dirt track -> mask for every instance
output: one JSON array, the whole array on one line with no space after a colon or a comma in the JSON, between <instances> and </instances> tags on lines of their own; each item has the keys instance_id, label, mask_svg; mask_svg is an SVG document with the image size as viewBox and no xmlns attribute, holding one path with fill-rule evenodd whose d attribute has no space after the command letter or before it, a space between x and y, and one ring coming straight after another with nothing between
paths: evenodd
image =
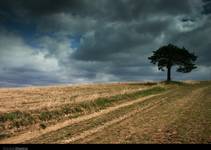
<instances>
[{"instance_id":1,"label":"dirt track","mask_svg":"<svg viewBox=\"0 0 211 150\"><path fill-rule=\"evenodd\" d=\"M137 112L132 115L128 114L129 116L123 119L119 118L122 122L114 122L113 124L107 125L106 129L102 127L97 127L99 131L92 134L86 134L88 131L85 132L86 136L82 136L79 138L74 137L70 140L66 140L67 143L106 143L181 143L179 139L170 137L177 135L177 129L172 129L172 131L167 131L171 133L165 133L168 128L173 124L177 123L177 120L181 117L178 113L178 111L190 110L194 108L193 105L197 102L198 98L202 98L203 93L206 88L201 88L191 92L191 94L187 94L184 98L178 99L170 106L164 102L165 103L159 103L155 104L152 108ZM170 108L163 107L166 109L161 111L159 107L162 107L164 106L172 107ZM145 139L147 133L150 139ZM96 129L91 129L92 132ZM139 120L142 116L143 118ZM160 110L160 112L156 111ZM140 122L140 124L136 123ZM157 131L154 130L157 129Z\"/></svg>"}]
</instances>

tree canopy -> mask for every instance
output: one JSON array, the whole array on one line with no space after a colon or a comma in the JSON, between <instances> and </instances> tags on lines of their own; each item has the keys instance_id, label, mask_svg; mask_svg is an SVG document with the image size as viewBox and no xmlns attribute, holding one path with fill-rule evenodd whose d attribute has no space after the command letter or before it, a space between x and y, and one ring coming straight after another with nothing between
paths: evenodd
<instances>
[{"instance_id":1,"label":"tree canopy","mask_svg":"<svg viewBox=\"0 0 211 150\"><path fill-rule=\"evenodd\" d=\"M153 55L152 56L148 58L151 62L152 63L156 65L157 63L159 71L160 70L165 71L165 69L166 67L168 71L167 74L167 80L170 81L171 79L171 68L174 66L178 66L177 70L178 72L187 73L191 72L192 70L197 68L197 66L193 63L197 60L197 56L193 53L188 52L188 50L183 47L184 48L180 48L172 44L168 44L170 45L164 46L155 51L153 51Z\"/></svg>"}]
</instances>

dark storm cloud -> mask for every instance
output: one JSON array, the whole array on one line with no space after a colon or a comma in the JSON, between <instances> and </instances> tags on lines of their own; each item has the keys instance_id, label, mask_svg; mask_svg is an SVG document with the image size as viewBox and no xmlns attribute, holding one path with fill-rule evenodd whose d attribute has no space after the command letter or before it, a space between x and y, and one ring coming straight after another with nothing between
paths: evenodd
<instances>
[{"instance_id":1,"label":"dark storm cloud","mask_svg":"<svg viewBox=\"0 0 211 150\"><path fill-rule=\"evenodd\" d=\"M1 10L9 11L11 13L16 15L17 16L27 15L30 16L38 16L47 15L55 13L67 11L68 10L73 11L77 9L77 10L82 8L82 1L74 0L35 0L21 0L17 1L11 0L3 0L0 2L0 6Z\"/></svg>"},{"instance_id":2,"label":"dark storm cloud","mask_svg":"<svg viewBox=\"0 0 211 150\"><path fill-rule=\"evenodd\" d=\"M210 25L211 27L211 21L209 16L206 20L202 21L199 20L199 21L201 25L197 28L193 30L187 32L181 33L176 33L174 36L173 35L171 40L169 37L169 41L176 41L174 42L182 47L183 46L187 47L191 51L195 53L199 56L198 61L201 65L203 65L210 66L211 64L210 57L211 59L211 51L210 53L211 41L208 39L210 38L211 30Z\"/></svg>"},{"instance_id":3,"label":"dark storm cloud","mask_svg":"<svg viewBox=\"0 0 211 150\"><path fill-rule=\"evenodd\" d=\"M204 2L203 9L204 7L203 13L206 14L210 14L211 12L211 0L203 0Z\"/></svg>"},{"instance_id":4,"label":"dark storm cloud","mask_svg":"<svg viewBox=\"0 0 211 150\"><path fill-rule=\"evenodd\" d=\"M191 9L190 9L188 0L184 1L153 0L150 1L146 0L114 0L116 1L110 0L91 0L93 1L87 0L49 0L20 0L16 1L12 0L2 0L0 3L0 9L4 12L6 11L18 17L28 17L33 19L33 17L41 17L63 12L73 14L71 15L89 16L101 19L129 21L130 20L135 19L141 16L144 17L146 13L153 15L156 13L161 14L166 14L166 13L174 15L181 14L185 14L190 13Z\"/></svg>"},{"instance_id":5,"label":"dark storm cloud","mask_svg":"<svg viewBox=\"0 0 211 150\"><path fill-rule=\"evenodd\" d=\"M73 57L81 60L102 61L109 60L113 57L119 53L133 53L140 54L140 51L143 54L149 53L149 49L147 46L151 44L157 38L159 38L164 31L171 30L168 28L172 25L170 20L166 19L162 20L157 19L155 20L140 20L140 22L130 23L130 22L126 24L122 23L115 23L105 26L101 26L94 30L94 32L86 35L82 38L82 43L78 50L74 53ZM152 47L155 48L157 47Z\"/></svg>"},{"instance_id":6,"label":"dark storm cloud","mask_svg":"<svg viewBox=\"0 0 211 150\"><path fill-rule=\"evenodd\" d=\"M191 74L180 77L175 73L175 79L200 79L200 74L203 79L209 79L210 75L211 55L210 50L211 44L208 37L211 33L210 0L126 0L16 0L0 0L0 7L0 47L0 85L29 84L39 84L71 82L75 83L92 81L96 82L115 81L152 80L161 80L165 79L165 72L159 72L147 59L152 53L152 51L157 49L161 46L170 43L176 44L180 46L184 46L199 55L198 64L200 68Z\"/></svg>"},{"instance_id":7,"label":"dark storm cloud","mask_svg":"<svg viewBox=\"0 0 211 150\"><path fill-rule=\"evenodd\" d=\"M106 27L95 31L95 33L87 36L83 39L84 41L81 46L75 53L73 56L74 57L78 59L85 60L95 60L102 61L107 60L109 56L115 53L126 51L129 52L131 47L132 48L140 44L140 40L141 36L139 36L131 30L118 29L116 30L112 28Z\"/></svg>"}]
</instances>

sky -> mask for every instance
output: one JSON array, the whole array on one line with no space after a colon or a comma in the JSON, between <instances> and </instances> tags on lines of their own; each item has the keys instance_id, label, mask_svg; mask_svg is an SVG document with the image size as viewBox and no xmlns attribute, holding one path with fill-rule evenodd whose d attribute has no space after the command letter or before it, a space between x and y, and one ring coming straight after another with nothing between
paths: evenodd
<instances>
[{"instance_id":1,"label":"sky","mask_svg":"<svg viewBox=\"0 0 211 150\"><path fill-rule=\"evenodd\" d=\"M141 81L158 81L166 79L166 72L159 71L155 65L151 64L148 58L152 53L160 47L171 43L180 47L184 47L198 56L197 64L198 68L190 73L184 74L175 72L176 67L172 71L172 80L211 80L211 41L210 37L211 33L211 0L106 0L2 0L0 2L0 87L41 85L81 83L112 82Z\"/></svg>"}]
</instances>

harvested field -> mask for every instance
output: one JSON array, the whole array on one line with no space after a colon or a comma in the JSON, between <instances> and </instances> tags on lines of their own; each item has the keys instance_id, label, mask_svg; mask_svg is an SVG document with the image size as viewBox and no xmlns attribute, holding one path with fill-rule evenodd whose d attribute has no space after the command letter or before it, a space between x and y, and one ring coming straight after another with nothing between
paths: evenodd
<instances>
[{"instance_id":1,"label":"harvested field","mask_svg":"<svg viewBox=\"0 0 211 150\"><path fill-rule=\"evenodd\" d=\"M200 82L191 82L164 84L166 83L155 83L151 84L131 83L99 84L67 86L20 88L8 89L4 88L0 90L0 143L85 143L211 143L211 103L210 98L211 82L207 81Z\"/></svg>"}]
</instances>

